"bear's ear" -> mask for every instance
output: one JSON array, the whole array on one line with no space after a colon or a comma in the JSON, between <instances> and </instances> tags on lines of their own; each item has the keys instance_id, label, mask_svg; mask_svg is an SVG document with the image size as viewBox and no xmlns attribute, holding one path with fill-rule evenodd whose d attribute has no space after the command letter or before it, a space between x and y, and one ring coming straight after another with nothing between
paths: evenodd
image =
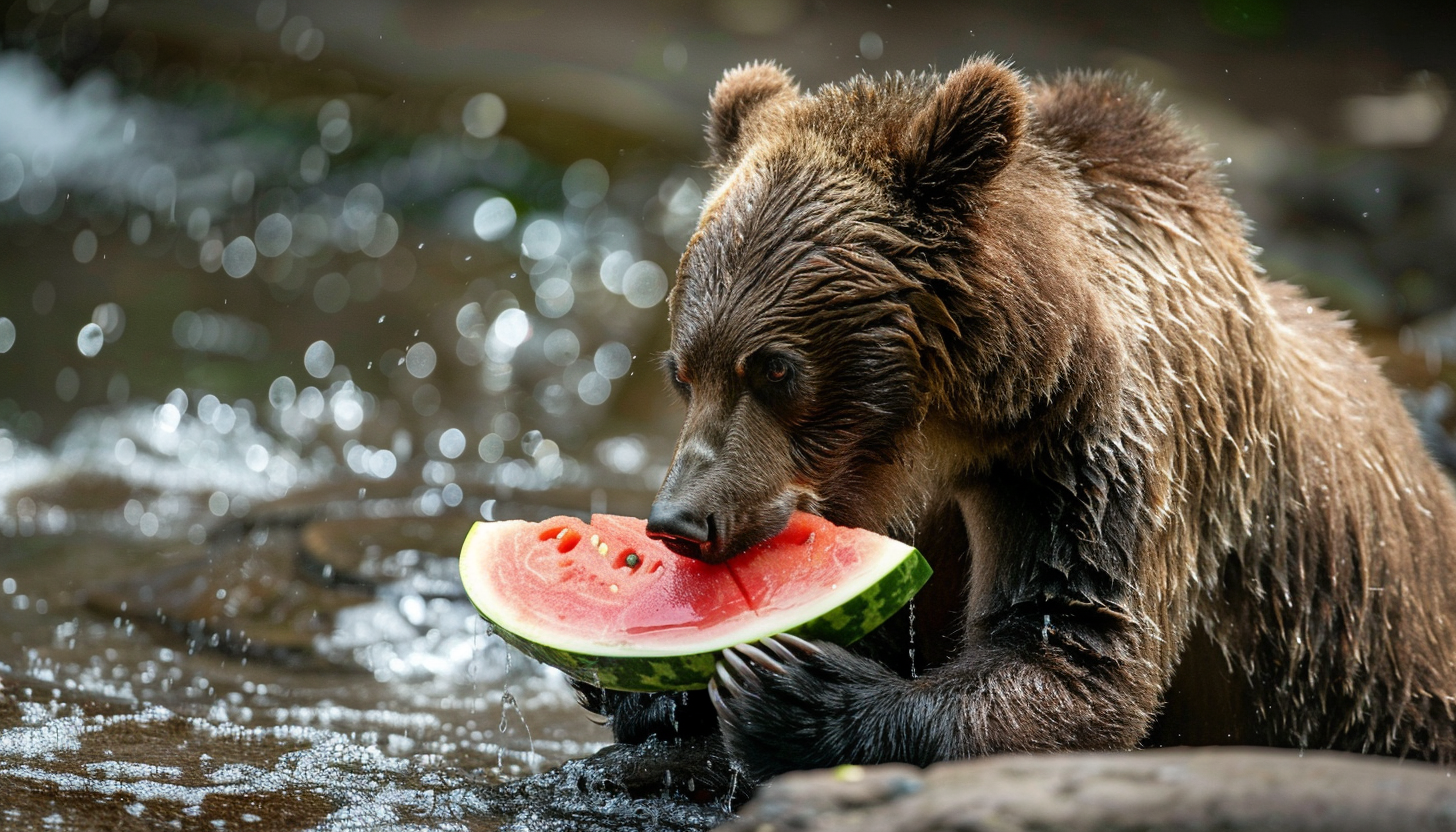
<instances>
[{"instance_id":1,"label":"bear's ear","mask_svg":"<svg viewBox=\"0 0 1456 832\"><path fill-rule=\"evenodd\" d=\"M791 100L798 96L798 86L787 73L772 62L760 62L742 65L727 72L711 94L707 138L712 164L720 166L731 161L747 120L754 111L775 100Z\"/></svg>"},{"instance_id":2,"label":"bear's ear","mask_svg":"<svg viewBox=\"0 0 1456 832\"><path fill-rule=\"evenodd\" d=\"M976 192L994 179L1008 165L1023 135L1030 101L1021 79L1009 68L988 58L969 62L949 75L923 108L905 125L898 138L901 190L909 201L933 212L964 210L974 204Z\"/></svg>"}]
</instances>

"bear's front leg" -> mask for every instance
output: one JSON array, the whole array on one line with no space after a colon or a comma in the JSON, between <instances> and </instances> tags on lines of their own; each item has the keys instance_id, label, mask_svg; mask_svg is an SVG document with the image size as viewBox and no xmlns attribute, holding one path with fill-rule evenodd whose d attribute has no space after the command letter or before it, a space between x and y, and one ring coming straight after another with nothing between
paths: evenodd
<instances>
[{"instance_id":1,"label":"bear's front leg","mask_svg":"<svg viewBox=\"0 0 1456 832\"><path fill-rule=\"evenodd\" d=\"M724 651L709 692L730 752L750 777L759 782L784 771L827 767L844 763L868 763L893 760L923 765L958 755L954 714L934 712L934 698L924 695L913 680L904 679L877 662L831 644L810 642L786 633L754 645L744 644Z\"/></svg>"},{"instance_id":2,"label":"bear's front leg","mask_svg":"<svg viewBox=\"0 0 1456 832\"><path fill-rule=\"evenodd\" d=\"M1127 619L1111 611L1038 606L1039 614L1026 609L1002 619L987 640L952 662L914 679L904 679L881 665L839 647L785 635L725 650L709 691L729 750L750 776L759 781L789 770L829 767L847 763L905 762L918 765L990 753L1132 748L1141 739L1157 707L1159 686L1134 645L1143 640L1122 628Z\"/></svg>"}]
</instances>

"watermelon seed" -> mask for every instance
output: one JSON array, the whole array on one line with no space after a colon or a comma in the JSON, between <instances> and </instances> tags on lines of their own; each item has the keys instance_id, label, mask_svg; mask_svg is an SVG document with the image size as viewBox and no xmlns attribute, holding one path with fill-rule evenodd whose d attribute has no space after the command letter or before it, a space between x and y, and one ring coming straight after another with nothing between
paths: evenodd
<instances>
[{"instance_id":1,"label":"watermelon seed","mask_svg":"<svg viewBox=\"0 0 1456 832\"><path fill-rule=\"evenodd\" d=\"M560 539L564 538L567 532L567 528L562 528L558 534L556 535L556 539Z\"/></svg>"},{"instance_id":2,"label":"watermelon seed","mask_svg":"<svg viewBox=\"0 0 1456 832\"><path fill-rule=\"evenodd\" d=\"M619 587L615 584L611 584L609 587L609 591L613 593L619 592Z\"/></svg>"},{"instance_id":3,"label":"watermelon seed","mask_svg":"<svg viewBox=\"0 0 1456 832\"><path fill-rule=\"evenodd\" d=\"M597 547L600 554L604 556L608 554L608 545L604 542L600 542Z\"/></svg>"},{"instance_id":4,"label":"watermelon seed","mask_svg":"<svg viewBox=\"0 0 1456 832\"><path fill-rule=\"evenodd\" d=\"M596 534L593 534L590 539L591 543L594 547L598 547L601 543L600 536Z\"/></svg>"},{"instance_id":5,"label":"watermelon seed","mask_svg":"<svg viewBox=\"0 0 1456 832\"><path fill-rule=\"evenodd\" d=\"M636 568L641 562L640 557L635 553L629 553L625 558L626 565L631 568Z\"/></svg>"}]
</instances>

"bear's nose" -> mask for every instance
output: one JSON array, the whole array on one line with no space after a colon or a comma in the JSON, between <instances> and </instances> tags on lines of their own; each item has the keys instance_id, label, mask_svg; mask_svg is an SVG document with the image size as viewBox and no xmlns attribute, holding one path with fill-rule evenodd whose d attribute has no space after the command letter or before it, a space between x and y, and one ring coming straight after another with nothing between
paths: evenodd
<instances>
[{"instance_id":1,"label":"bear's nose","mask_svg":"<svg viewBox=\"0 0 1456 832\"><path fill-rule=\"evenodd\" d=\"M669 549L682 556L702 559L706 548L713 542L713 524L711 515L701 515L682 503L658 500L652 504L646 525L646 531L649 537L662 541Z\"/></svg>"}]
</instances>

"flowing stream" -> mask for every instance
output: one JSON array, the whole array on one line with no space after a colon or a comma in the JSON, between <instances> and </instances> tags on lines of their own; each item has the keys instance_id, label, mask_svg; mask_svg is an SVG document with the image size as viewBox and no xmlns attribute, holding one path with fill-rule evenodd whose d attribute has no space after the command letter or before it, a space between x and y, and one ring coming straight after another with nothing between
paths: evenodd
<instances>
[{"instance_id":1,"label":"flowing stream","mask_svg":"<svg viewBox=\"0 0 1456 832\"><path fill-rule=\"evenodd\" d=\"M510 135L504 104L487 90L444 107L451 126L403 131L378 95L286 98L260 108L206 77L158 98L123 86L104 68L65 84L34 54L0 51L0 270L0 726L0 827L39 829L706 829L725 817L723 806L623 775L642 763L635 750L609 749L609 732L590 720L562 675L516 654L488 633L460 589L456 553L473 521L607 510L641 515L662 473L674 416L645 353L660 347L670 255L696 217L702 175L648 159L548 163Z\"/></svg>"}]
</instances>

